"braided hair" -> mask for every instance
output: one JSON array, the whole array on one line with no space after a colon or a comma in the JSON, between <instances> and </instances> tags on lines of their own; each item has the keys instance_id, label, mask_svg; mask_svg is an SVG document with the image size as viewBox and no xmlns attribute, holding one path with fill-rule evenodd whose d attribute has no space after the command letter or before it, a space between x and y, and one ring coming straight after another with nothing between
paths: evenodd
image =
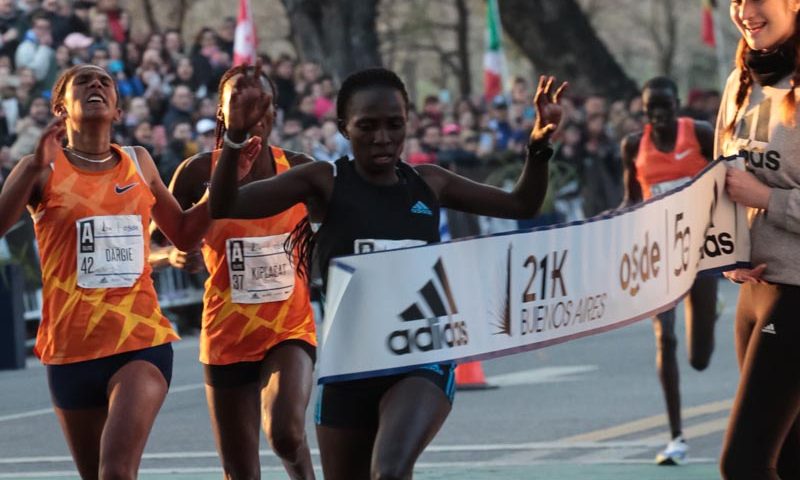
<instances>
[{"instance_id":1,"label":"braided hair","mask_svg":"<svg viewBox=\"0 0 800 480\"><path fill-rule=\"evenodd\" d=\"M399 92L403 98L406 112L410 103L408 94L405 85L398 75L390 70L378 66L353 73L344 80L338 94L336 104L337 120L340 130L344 130L349 115L348 108L353 96L360 91L383 87L393 89ZM310 278L311 266L316 240L316 234L313 230L308 215L296 225L286 242L285 246L286 252L296 252L298 260L298 272L306 279Z\"/></svg>"}]
</instances>

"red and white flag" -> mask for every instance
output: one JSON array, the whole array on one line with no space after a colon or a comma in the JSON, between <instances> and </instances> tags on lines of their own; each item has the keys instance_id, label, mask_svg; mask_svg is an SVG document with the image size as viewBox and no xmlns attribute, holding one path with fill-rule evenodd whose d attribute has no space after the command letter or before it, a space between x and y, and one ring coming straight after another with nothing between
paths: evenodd
<instances>
[{"instance_id":1,"label":"red and white flag","mask_svg":"<svg viewBox=\"0 0 800 480\"><path fill-rule=\"evenodd\" d=\"M235 32L233 65L248 64L254 64L256 60L257 48L257 39L254 24L252 10L250 0L239 0L239 10Z\"/></svg>"}]
</instances>

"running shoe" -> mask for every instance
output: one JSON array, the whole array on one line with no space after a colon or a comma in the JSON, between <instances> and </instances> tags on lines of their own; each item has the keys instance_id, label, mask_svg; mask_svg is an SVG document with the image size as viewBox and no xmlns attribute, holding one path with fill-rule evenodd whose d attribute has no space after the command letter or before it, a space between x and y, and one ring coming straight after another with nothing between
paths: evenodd
<instances>
[{"instance_id":1,"label":"running shoe","mask_svg":"<svg viewBox=\"0 0 800 480\"><path fill-rule=\"evenodd\" d=\"M679 436L670 441L664 450L657 455L655 460L657 465L681 465L685 462L689 447L685 440L682 436Z\"/></svg>"}]
</instances>

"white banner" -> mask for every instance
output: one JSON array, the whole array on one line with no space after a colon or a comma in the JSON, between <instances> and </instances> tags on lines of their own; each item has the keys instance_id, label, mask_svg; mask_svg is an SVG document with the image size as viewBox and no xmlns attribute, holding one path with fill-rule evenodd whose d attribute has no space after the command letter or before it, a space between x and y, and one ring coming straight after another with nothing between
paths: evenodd
<instances>
[{"instance_id":1,"label":"white banner","mask_svg":"<svg viewBox=\"0 0 800 480\"><path fill-rule=\"evenodd\" d=\"M474 360L529 350L624 326L674 306L689 290L697 273L730 269L749 260L749 241L743 209L737 208L724 191L726 164L718 159L685 186L631 208L575 224L333 259L329 268L326 316L320 334L320 383L389 374L420 365L453 360Z\"/></svg>"}]
</instances>

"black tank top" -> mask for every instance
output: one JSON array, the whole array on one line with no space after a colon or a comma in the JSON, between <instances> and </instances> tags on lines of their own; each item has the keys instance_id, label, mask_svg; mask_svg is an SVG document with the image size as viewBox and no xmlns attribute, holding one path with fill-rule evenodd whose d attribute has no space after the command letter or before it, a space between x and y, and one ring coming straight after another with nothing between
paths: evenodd
<instances>
[{"instance_id":1,"label":"black tank top","mask_svg":"<svg viewBox=\"0 0 800 480\"><path fill-rule=\"evenodd\" d=\"M404 162L397 162L398 183L387 186L374 185L365 180L356 172L354 162L345 156L335 162L336 172L334 187L325 217L317 233L315 258L326 286L328 265L332 257L361 253L355 251L356 241L362 239L391 240L421 240L427 243L440 242L439 225L439 202L429 187L414 169Z\"/></svg>"}]
</instances>

